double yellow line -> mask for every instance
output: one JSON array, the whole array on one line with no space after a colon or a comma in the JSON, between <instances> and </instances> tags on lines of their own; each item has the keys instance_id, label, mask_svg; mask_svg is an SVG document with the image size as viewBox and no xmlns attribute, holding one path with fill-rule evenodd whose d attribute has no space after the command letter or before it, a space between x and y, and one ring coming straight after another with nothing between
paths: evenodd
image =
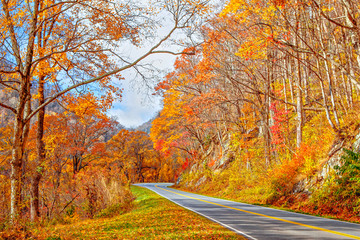
<instances>
[{"instance_id":1,"label":"double yellow line","mask_svg":"<svg viewBox=\"0 0 360 240\"><path fill-rule=\"evenodd\" d=\"M326 232L346 237L360 240L360 237L348 234L335 231L327 229L309 225L296 222L276 217L266 215L241 209L228 206L212 202L205 200L192 197L179 193L166 189L158 187L159 186L155 185L156 188L169 192L188 198L200 201L214 205L219 206L230 209L251 214L268 218L297 225Z\"/></svg>"}]
</instances>

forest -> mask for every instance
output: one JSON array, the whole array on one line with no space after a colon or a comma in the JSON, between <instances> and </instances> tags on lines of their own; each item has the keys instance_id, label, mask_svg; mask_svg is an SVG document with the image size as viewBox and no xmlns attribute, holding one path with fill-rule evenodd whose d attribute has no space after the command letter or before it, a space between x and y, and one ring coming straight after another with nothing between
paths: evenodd
<instances>
[{"instance_id":1,"label":"forest","mask_svg":"<svg viewBox=\"0 0 360 240\"><path fill-rule=\"evenodd\" d=\"M218 16L210 19L202 29L204 43L196 50L196 55L184 55L178 58L174 66L175 70L167 75L165 80L157 85L157 90L164 98L164 106L159 117L154 120L150 135L155 147L165 158L179 159L183 170L178 183L181 188L253 203L271 204L311 213L328 215L358 221L360 208L359 195L360 180L359 143L359 99L360 33L359 25L360 4L355 1L251 1L231 0Z\"/></svg>"},{"instance_id":2,"label":"forest","mask_svg":"<svg viewBox=\"0 0 360 240\"><path fill-rule=\"evenodd\" d=\"M216 7L207 1L195 0L173 0L155 1L147 7L132 1L82 0L63 1L59 0L1 0L0 17L0 232L13 228L17 231L32 223L69 223L83 219L114 215L130 209L135 197L130 190L130 184L141 182L175 182L178 188L251 203L274 205L308 213L326 215L356 222L360 221L360 4L354 0L231 0ZM123 89L116 84L124 79L123 72L134 68L144 82L143 87L151 86L145 72L150 70L148 64L142 65L142 61L156 54L178 55L172 70L152 90L163 99L163 109L150 122L151 127L148 132L126 128L107 114L114 102L121 101ZM156 37L156 29L162 26L152 15L166 16L170 18L168 32ZM151 46L137 58L132 58L122 50L130 46Z\"/></svg>"}]
</instances>

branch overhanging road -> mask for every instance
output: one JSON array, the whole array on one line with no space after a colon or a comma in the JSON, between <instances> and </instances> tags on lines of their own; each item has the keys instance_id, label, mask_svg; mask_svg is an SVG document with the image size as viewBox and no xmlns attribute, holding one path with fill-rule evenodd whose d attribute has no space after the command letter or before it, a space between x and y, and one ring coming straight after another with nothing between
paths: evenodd
<instances>
[{"instance_id":1,"label":"branch overhanging road","mask_svg":"<svg viewBox=\"0 0 360 240\"><path fill-rule=\"evenodd\" d=\"M242 203L219 199L172 189L167 187L173 185L170 183L144 183L135 185L147 188L175 203L214 221L244 236L249 239L264 239L269 240L274 239L278 240L283 239L304 239L308 240L313 239L356 239L360 240L360 224L356 224L307 215L290 212Z\"/></svg>"}]
</instances>

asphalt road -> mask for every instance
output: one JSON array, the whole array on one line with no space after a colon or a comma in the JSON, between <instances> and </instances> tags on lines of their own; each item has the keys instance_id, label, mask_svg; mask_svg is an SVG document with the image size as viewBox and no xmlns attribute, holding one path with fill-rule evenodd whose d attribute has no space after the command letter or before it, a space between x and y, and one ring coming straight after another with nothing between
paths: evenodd
<instances>
[{"instance_id":1,"label":"asphalt road","mask_svg":"<svg viewBox=\"0 0 360 240\"><path fill-rule=\"evenodd\" d=\"M135 184L149 189L179 205L206 217L244 236L249 239L264 239L269 240L274 239L278 240L283 239L291 239L293 240L304 239L308 240L313 239L360 239L360 224L355 224L290 212L252 205L203 196L172 189L166 187L171 185L171 183L145 183L141 184Z\"/></svg>"}]
</instances>

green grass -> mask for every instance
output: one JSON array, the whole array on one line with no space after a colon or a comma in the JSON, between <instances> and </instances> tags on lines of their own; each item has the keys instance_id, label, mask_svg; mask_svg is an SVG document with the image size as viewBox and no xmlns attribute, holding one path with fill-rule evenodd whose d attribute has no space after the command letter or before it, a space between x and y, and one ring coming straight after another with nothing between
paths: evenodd
<instances>
[{"instance_id":1,"label":"green grass","mask_svg":"<svg viewBox=\"0 0 360 240\"><path fill-rule=\"evenodd\" d=\"M122 215L111 218L106 218L81 221L68 225L57 225L46 229L46 235L51 237L47 239L142 239L246 239L233 232L207 219L181 207L158 195L147 189L135 186L132 186L132 191L138 197L135 201L135 206L133 210Z\"/></svg>"}]
</instances>

